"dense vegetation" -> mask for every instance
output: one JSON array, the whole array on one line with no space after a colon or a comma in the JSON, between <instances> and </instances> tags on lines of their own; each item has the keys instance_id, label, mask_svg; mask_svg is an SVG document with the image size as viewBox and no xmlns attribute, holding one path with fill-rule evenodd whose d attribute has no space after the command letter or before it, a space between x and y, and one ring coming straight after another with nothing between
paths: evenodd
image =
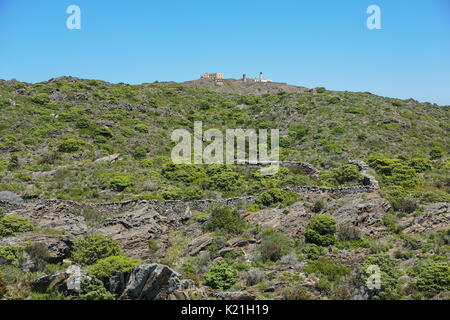
<instances>
[{"instance_id":1,"label":"dense vegetation","mask_svg":"<svg viewBox=\"0 0 450 320\"><path fill-rule=\"evenodd\" d=\"M348 159L368 160L379 176L388 196L399 198L416 198L423 202L445 201L449 199L449 167L448 152L449 108L415 101L384 98L368 93L336 92L324 90L312 90L301 93L288 93L253 95L222 93L171 83L158 83L138 85L112 84L100 81L69 78L59 78L44 83L30 84L13 81L0 81L0 109L2 116L0 123L0 189L17 193L38 194L44 198L55 198L98 202L133 198L152 199L191 199L225 197L258 193L268 189L296 185L325 185L360 184L361 177L353 165L345 165ZM283 170L274 176L265 176L243 166L194 166L172 165L169 152L174 145L170 138L171 131L178 128L192 129L195 120L203 122L203 129L263 128L278 128L281 132L281 158L310 162L322 171L320 178L314 179L303 173ZM116 162L94 162L94 160L113 153L118 153L123 160ZM273 192L260 202L284 201L278 193Z\"/></svg>"},{"instance_id":2,"label":"dense vegetation","mask_svg":"<svg viewBox=\"0 0 450 320\"><path fill-rule=\"evenodd\" d=\"M157 83L137 85L112 84L101 81L64 77L37 84L30 84L14 81L0 81L0 191L37 196L42 199L54 198L90 202L100 202L134 199L175 200L216 199L247 195L257 195L255 203L239 210L225 206L214 206L203 212L194 211L180 230L167 230L164 240L149 237L145 242L152 261L167 265L198 286L208 286L208 290L227 291L251 290L260 299L346 299L357 298L380 299L407 299L448 298L450 293L449 230L413 234L403 233L402 218L424 218L423 205L450 201L449 107L376 96L370 93L336 92L320 88L293 93L243 95L236 93L221 93L174 83ZM80 265L91 278L83 282L81 292L71 297L57 290L40 293L30 291L30 281L44 274L52 274L67 267L68 261L52 262L45 247L25 241L23 246L0 245L0 299L74 299L103 300L117 298L104 287L104 280L118 272L129 272L146 261L125 256L121 243L107 236L94 233L71 240L69 263ZM274 175L263 175L258 169L242 165L175 165L169 159L173 145L169 135L174 129L186 128L192 131L194 121L203 121L203 128L231 129L236 128L281 129L280 153L282 160L307 161L321 171L313 177L300 168L282 168ZM309 198L287 189L293 186L325 186L330 187L360 185L364 179L357 166L347 163L352 159L364 160L381 185L380 193L391 205L378 228L383 231L379 237L369 235L356 226L337 223L333 213L342 202L330 209L328 196ZM272 210L287 216L299 202L309 219L302 234L290 234L248 223L243 217ZM0 206L0 240L31 233L58 236L64 231L36 229L31 220L15 214L5 214ZM370 277L366 270L375 264L381 271L381 287L360 297L357 292ZM211 240L200 254L189 255L192 230ZM26 272L21 269L25 256L39 262L39 271ZM83 217L94 225L98 216L86 211ZM95 161L112 154L119 154L118 161ZM189 297L193 299L205 298L194 290ZM230 249L229 243L240 243Z\"/></svg>"}]
</instances>

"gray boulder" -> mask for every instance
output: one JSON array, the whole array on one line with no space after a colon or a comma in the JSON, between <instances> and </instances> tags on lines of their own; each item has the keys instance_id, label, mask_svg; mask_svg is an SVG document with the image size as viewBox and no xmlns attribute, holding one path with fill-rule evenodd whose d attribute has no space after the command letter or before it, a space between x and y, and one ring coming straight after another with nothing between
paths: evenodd
<instances>
[{"instance_id":1,"label":"gray boulder","mask_svg":"<svg viewBox=\"0 0 450 320\"><path fill-rule=\"evenodd\" d=\"M6 201L16 203L22 203L23 201L23 199L18 195L12 192L8 191L0 191L0 201Z\"/></svg>"},{"instance_id":2,"label":"gray boulder","mask_svg":"<svg viewBox=\"0 0 450 320\"><path fill-rule=\"evenodd\" d=\"M160 264L147 264L136 267L131 273L127 284L124 291L121 296L121 299L142 300L166 300L168 296L177 291L180 285L179 275L168 267Z\"/></svg>"}]
</instances>

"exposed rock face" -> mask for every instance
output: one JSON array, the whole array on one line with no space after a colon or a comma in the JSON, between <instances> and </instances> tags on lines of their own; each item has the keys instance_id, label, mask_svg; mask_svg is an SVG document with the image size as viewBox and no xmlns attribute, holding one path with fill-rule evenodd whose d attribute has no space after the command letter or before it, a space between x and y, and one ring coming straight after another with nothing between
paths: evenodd
<instances>
[{"instance_id":1,"label":"exposed rock face","mask_svg":"<svg viewBox=\"0 0 450 320\"><path fill-rule=\"evenodd\" d=\"M144 300L163 300L167 299L169 295L177 291L180 287L180 282L178 274L168 267L160 264L148 264L136 267L130 274L129 279L121 296L121 299Z\"/></svg>"},{"instance_id":2,"label":"exposed rock face","mask_svg":"<svg viewBox=\"0 0 450 320\"><path fill-rule=\"evenodd\" d=\"M336 199L322 195L326 201L327 205L324 212L331 214L338 225L351 225L360 229L361 233L374 236L381 236L386 230L380 223L390 207L389 203L376 193L369 193L362 197L359 195L346 195ZM315 213L302 202L298 202L289 207L287 214L283 209L273 208L265 209L258 212L249 214L245 219L251 225L259 225L263 228L272 228L282 232L294 238L302 236L308 225L310 220Z\"/></svg>"},{"instance_id":3,"label":"exposed rock face","mask_svg":"<svg viewBox=\"0 0 450 320\"><path fill-rule=\"evenodd\" d=\"M216 294L216 298L220 299L221 300L256 300L256 296L254 293L247 291L236 291L232 292L220 292Z\"/></svg>"},{"instance_id":4,"label":"exposed rock face","mask_svg":"<svg viewBox=\"0 0 450 320\"><path fill-rule=\"evenodd\" d=\"M385 232L385 228L380 223L390 208L390 203L375 193L371 194L367 194L366 197L356 197L348 196L339 199L339 202L334 203L330 209L333 211L332 215L338 225L352 225L359 228L359 229L362 234L379 237Z\"/></svg>"},{"instance_id":5,"label":"exposed rock face","mask_svg":"<svg viewBox=\"0 0 450 320\"><path fill-rule=\"evenodd\" d=\"M121 160L119 154L113 154L111 155L97 159L95 162L113 162Z\"/></svg>"},{"instance_id":6,"label":"exposed rock face","mask_svg":"<svg viewBox=\"0 0 450 320\"><path fill-rule=\"evenodd\" d=\"M188 246L189 254L193 256L200 252L202 250L209 246L212 242L214 238L211 234L205 234L200 237L193 240Z\"/></svg>"},{"instance_id":7,"label":"exposed rock face","mask_svg":"<svg viewBox=\"0 0 450 320\"><path fill-rule=\"evenodd\" d=\"M55 229L66 232L66 234L74 237L84 235L87 233L88 229L85 219L81 216L73 213L79 208L71 203L65 202L60 202L42 201L30 207L17 210L13 213L29 218L34 224L36 228L49 229Z\"/></svg>"},{"instance_id":8,"label":"exposed rock face","mask_svg":"<svg viewBox=\"0 0 450 320\"><path fill-rule=\"evenodd\" d=\"M81 288L81 284L84 279L89 279L90 277L83 272L80 267L76 266L70 266L67 270L58 272L58 273L51 275L46 275L39 278L34 282L32 287L34 291L39 292L45 292L50 289L55 288L68 292L79 292Z\"/></svg>"},{"instance_id":9,"label":"exposed rock face","mask_svg":"<svg viewBox=\"0 0 450 320\"><path fill-rule=\"evenodd\" d=\"M260 225L261 229L272 228L294 237L298 237L302 235L313 213L306 208L303 203L298 202L289 207L289 212L284 214L283 209L273 208L266 209L250 214L245 217L246 222L253 226Z\"/></svg>"},{"instance_id":10,"label":"exposed rock face","mask_svg":"<svg viewBox=\"0 0 450 320\"><path fill-rule=\"evenodd\" d=\"M21 235L7 237L0 239L0 246L25 246L31 243L40 243L45 245L48 251L49 257L48 255L49 262L54 263L60 262L68 256L73 241L65 237L39 234L28 232Z\"/></svg>"},{"instance_id":11,"label":"exposed rock face","mask_svg":"<svg viewBox=\"0 0 450 320\"><path fill-rule=\"evenodd\" d=\"M402 221L402 225L404 228L403 232L408 233L413 233L432 232L440 230L444 230L448 228L450 224L450 203L434 203L424 207L424 212L422 215L415 217L408 217Z\"/></svg>"},{"instance_id":12,"label":"exposed rock face","mask_svg":"<svg viewBox=\"0 0 450 320\"><path fill-rule=\"evenodd\" d=\"M0 191L0 201L6 201L16 203L22 203L23 201L23 199L18 195L12 192L8 191Z\"/></svg>"},{"instance_id":13,"label":"exposed rock face","mask_svg":"<svg viewBox=\"0 0 450 320\"><path fill-rule=\"evenodd\" d=\"M149 204L119 215L115 217L106 219L102 225L95 229L96 233L112 236L116 240L120 241L125 254L129 256L144 258L149 258L148 245L148 239L155 238L167 233L171 230L174 230L190 217L190 210L185 207L180 210L162 210L153 205Z\"/></svg>"}]
</instances>

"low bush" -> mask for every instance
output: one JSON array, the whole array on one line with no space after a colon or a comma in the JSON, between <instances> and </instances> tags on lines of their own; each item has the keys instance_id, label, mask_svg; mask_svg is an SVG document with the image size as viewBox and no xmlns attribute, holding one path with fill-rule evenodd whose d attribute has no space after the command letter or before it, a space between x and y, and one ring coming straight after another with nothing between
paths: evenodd
<instances>
[{"instance_id":1,"label":"low bush","mask_svg":"<svg viewBox=\"0 0 450 320\"><path fill-rule=\"evenodd\" d=\"M336 231L336 223L334 219L326 215L318 214L312 218L306 231L305 232L305 239L307 242L316 244L322 246L329 246L335 243L336 239L335 235Z\"/></svg>"},{"instance_id":2,"label":"low bush","mask_svg":"<svg viewBox=\"0 0 450 320\"><path fill-rule=\"evenodd\" d=\"M325 248L322 247L312 243L306 243L305 245L300 248L300 252L306 255L306 258L310 260L317 260L320 256L324 255L326 251Z\"/></svg>"},{"instance_id":3,"label":"low bush","mask_svg":"<svg viewBox=\"0 0 450 320\"><path fill-rule=\"evenodd\" d=\"M399 287L400 283L399 280L401 273L397 266L397 262L386 254L377 254L368 257L363 264L361 272L361 276L365 284L374 273L369 273L369 267L372 266L379 268L380 272L379 276L380 284L378 289L375 287L369 291L369 298L376 300L385 300L398 299L400 298Z\"/></svg>"},{"instance_id":4,"label":"low bush","mask_svg":"<svg viewBox=\"0 0 450 320\"><path fill-rule=\"evenodd\" d=\"M122 191L128 187L132 186L133 184L133 176L127 173L113 173L108 176L104 185L105 187L110 188L116 191Z\"/></svg>"},{"instance_id":5,"label":"low bush","mask_svg":"<svg viewBox=\"0 0 450 320\"><path fill-rule=\"evenodd\" d=\"M325 276L327 280L332 281L340 281L342 277L346 276L350 273L349 269L338 262L324 257L320 257L319 259L313 261L309 261L307 266L303 270L308 273L313 274L317 274Z\"/></svg>"},{"instance_id":6,"label":"low bush","mask_svg":"<svg viewBox=\"0 0 450 320\"><path fill-rule=\"evenodd\" d=\"M361 238L361 234L360 229L352 225L348 224L346 225L342 225L337 228L337 238L341 241L346 241L357 240Z\"/></svg>"},{"instance_id":7,"label":"low bush","mask_svg":"<svg viewBox=\"0 0 450 320\"><path fill-rule=\"evenodd\" d=\"M279 205L284 206L290 205L295 202L297 198L297 194L293 192L288 191L278 188L272 188L265 191L256 199L256 203L267 207L275 205Z\"/></svg>"},{"instance_id":8,"label":"low bush","mask_svg":"<svg viewBox=\"0 0 450 320\"><path fill-rule=\"evenodd\" d=\"M82 140L70 138L71 139L66 139L62 141L58 144L57 149L60 152L67 153L71 153L80 151L90 146L89 143L86 142Z\"/></svg>"},{"instance_id":9,"label":"low bush","mask_svg":"<svg viewBox=\"0 0 450 320\"><path fill-rule=\"evenodd\" d=\"M283 256L287 254L291 248L291 241L286 235L282 233L272 229L268 229L263 232L261 236L261 243L259 249L261 256L264 261L277 261Z\"/></svg>"},{"instance_id":10,"label":"low bush","mask_svg":"<svg viewBox=\"0 0 450 320\"><path fill-rule=\"evenodd\" d=\"M95 264L90 267L88 273L98 278L109 277L113 275L118 272L128 272L132 271L135 267L140 265L141 261L137 259L131 258L124 256L109 256L109 257L98 260Z\"/></svg>"},{"instance_id":11,"label":"low bush","mask_svg":"<svg viewBox=\"0 0 450 320\"><path fill-rule=\"evenodd\" d=\"M51 101L49 95L45 93L39 93L31 97L31 101L37 104L42 105L48 104Z\"/></svg>"},{"instance_id":12,"label":"low bush","mask_svg":"<svg viewBox=\"0 0 450 320\"><path fill-rule=\"evenodd\" d=\"M8 215L0 218L0 237L10 236L26 232L33 230L33 225L31 221L24 217L15 215Z\"/></svg>"},{"instance_id":13,"label":"low bush","mask_svg":"<svg viewBox=\"0 0 450 320\"><path fill-rule=\"evenodd\" d=\"M112 256L121 256L121 249L118 242L109 237L97 234L93 234L84 239L79 239L74 242L73 250L72 255L72 260L83 265L91 265L98 261L98 260Z\"/></svg>"},{"instance_id":14,"label":"low bush","mask_svg":"<svg viewBox=\"0 0 450 320\"><path fill-rule=\"evenodd\" d=\"M430 260L417 266L416 270L417 276L417 280L414 286L427 297L431 297L440 293L441 292L450 291L450 264L445 261L436 261Z\"/></svg>"},{"instance_id":15,"label":"low bush","mask_svg":"<svg viewBox=\"0 0 450 320\"><path fill-rule=\"evenodd\" d=\"M79 296L80 300L113 300L115 299L114 295L107 290L104 285L102 281L94 277L89 279L88 278L84 279L81 285L81 290Z\"/></svg>"},{"instance_id":16,"label":"low bush","mask_svg":"<svg viewBox=\"0 0 450 320\"><path fill-rule=\"evenodd\" d=\"M221 231L230 234L238 234L242 232L246 227L245 223L237 210L231 209L225 206L214 206L211 211L209 221L207 224L207 229L210 231Z\"/></svg>"},{"instance_id":17,"label":"low bush","mask_svg":"<svg viewBox=\"0 0 450 320\"><path fill-rule=\"evenodd\" d=\"M213 289L217 289L224 290L228 289L235 284L238 280L238 274L236 270L223 259L213 263L208 273L204 274L205 284Z\"/></svg>"},{"instance_id":18,"label":"low bush","mask_svg":"<svg viewBox=\"0 0 450 320\"><path fill-rule=\"evenodd\" d=\"M0 260L4 263L10 264L16 267L20 266L19 265L19 260L25 248L22 246L0 246Z\"/></svg>"},{"instance_id":19,"label":"low bush","mask_svg":"<svg viewBox=\"0 0 450 320\"><path fill-rule=\"evenodd\" d=\"M183 164L176 164L170 163L164 165L162 169L162 175L169 180L183 182L187 183L191 183L198 180L206 177L205 170L202 166L197 165Z\"/></svg>"}]
</instances>

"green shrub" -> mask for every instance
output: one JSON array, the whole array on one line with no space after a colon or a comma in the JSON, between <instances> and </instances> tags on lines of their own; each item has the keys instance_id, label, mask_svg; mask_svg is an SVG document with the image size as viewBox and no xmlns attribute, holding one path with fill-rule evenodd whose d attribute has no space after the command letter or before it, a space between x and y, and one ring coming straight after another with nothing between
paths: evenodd
<instances>
[{"instance_id":1,"label":"green shrub","mask_svg":"<svg viewBox=\"0 0 450 320\"><path fill-rule=\"evenodd\" d=\"M213 190L226 191L231 191L239 189L244 183L244 181L242 177L239 173L231 171L232 172L223 172L217 173L209 177L207 181L208 187Z\"/></svg>"},{"instance_id":2,"label":"green shrub","mask_svg":"<svg viewBox=\"0 0 450 320\"><path fill-rule=\"evenodd\" d=\"M319 213L321 211L325 208L325 204L323 200L321 199L319 199L314 202L313 208L312 208L315 213Z\"/></svg>"},{"instance_id":3,"label":"green shrub","mask_svg":"<svg viewBox=\"0 0 450 320\"><path fill-rule=\"evenodd\" d=\"M0 260L3 260L7 263L17 267L19 266L19 260L25 248L22 246L0 246Z\"/></svg>"},{"instance_id":4,"label":"green shrub","mask_svg":"<svg viewBox=\"0 0 450 320\"><path fill-rule=\"evenodd\" d=\"M430 158L434 160L437 159L442 158L444 154L444 152L441 147L434 147L430 152Z\"/></svg>"},{"instance_id":5,"label":"green shrub","mask_svg":"<svg viewBox=\"0 0 450 320\"><path fill-rule=\"evenodd\" d=\"M7 292L7 285L8 285L7 281L0 276L0 299L2 299L4 297Z\"/></svg>"},{"instance_id":6,"label":"green shrub","mask_svg":"<svg viewBox=\"0 0 450 320\"><path fill-rule=\"evenodd\" d=\"M331 260L324 257L320 257L316 260L309 261L307 266L303 270L308 273L313 274L317 274L325 276L329 281L339 281L343 277L349 274L350 270L346 267L342 265L337 261Z\"/></svg>"},{"instance_id":7,"label":"green shrub","mask_svg":"<svg viewBox=\"0 0 450 320\"><path fill-rule=\"evenodd\" d=\"M261 238L261 243L259 249L261 256L264 261L275 261L279 260L282 256L287 254L291 247L291 242L289 238L284 234L272 229L268 229L263 232Z\"/></svg>"},{"instance_id":8,"label":"green shrub","mask_svg":"<svg viewBox=\"0 0 450 320\"><path fill-rule=\"evenodd\" d=\"M26 232L33 230L33 225L31 221L24 217L15 215L8 215L0 218L0 237L10 236Z\"/></svg>"},{"instance_id":9,"label":"green shrub","mask_svg":"<svg viewBox=\"0 0 450 320\"><path fill-rule=\"evenodd\" d=\"M317 260L320 256L324 255L326 251L325 248L322 247L312 243L307 243L300 249L301 253L302 253L306 255L307 259L312 260Z\"/></svg>"},{"instance_id":10,"label":"green shrub","mask_svg":"<svg viewBox=\"0 0 450 320\"><path fill-rule=\"evenodd\" d=\"M408 164L410 167L414 168L416 172L423 172L432 168L430 160L423 158L414 158L410 160Z\"/></svg>"},{"instance_id":11,"label":"green shrub","mask_svg":"<svg viewBox=\"0 0 450 320\"><path fill-rule=\"evenodd\" d=\"M132 153L133 158L137 160L141 160L145 158L146 158L148 150L146 147L138 145L138 146L135 147Z\"/></svg>"},{"instance_id":12,"label":"green shrub","mask_svg":"<svg viewBox=\"0 0 450 320\"><path fill-rule=\"evenodd\" d=\"M77 152L82 150L88 147L89 145L88 143L82 140L70 138L60 142L57 147L58 151L61 152L68 153Z\"/></svg>"},{"instance_id":13,"label":"green shrub","mask_svg":"<svg viewBox=\"0 0 450 320\"><path fill-rule=\"evenodd\" d=\"M106 138L109 138L113 136L113 135L110 129L106 127L96 127L94 131L94 135L98 136L102 136Z\"/></svg>"},{"instance_id":14,"label":"green shrub","mask_svg":"<svg viewBox=\"0 0 450 320\"><path fill-rule=\"evenodd\" d=\"M418 276L415 285L418 290L424 293L427 297L431 297L441 292L450 291L450 264L445 261L433 261L431 260L418 266L417 271Z\"/></svg>"},{"instance_id":15,"label":"green shrub","mask_svg":"<svg viewBox=\"0 0 450 320\"><path fill-rule=\"evenodd\" d=\"M110 174L106 183L105 186L119 192L133 185L133 176L127 173L114 173Z\"/></svg>"},{"instance_id":16,"label":"green shrub","mask_svg":"<svg viewBox=\"0 0 450 320\"><path fill-rule=\"evenodd\" d=\"M402 100L398 99L394 99L391 101L393 106L400 107L404 106L404 102Z\"/></svg>"},{"instance_id":17,"label":"green shrub","mask_svg":"<svg viewBox=\"0 0 450 320\"><path fill-rule=\"evenodd\" d=\"M148 240L148 247L150 254L153 254L157 252L160 248L156 239L152 239L152 238Z\"/></svg>"},{"instance_id":18,"label":"green shrub","mask_svg":"<svg viewBox=\"0 0 450 320\"><path fill-rule=\"evenodd\" d=\"M389 213L389 214L384 215L382 221L383 225L391 232L395 233L399 233L401 230L400 226L398 225L396 216L392 214Z\"/></svg>"},{"instance_id":19,"label":"green shrub","mask_svg":"<svg viewBox=\"0 0 450 320\"><path fill-rule=\"evenodd\" d=\"M307 136L309 132L309 128L305 126L301 125L291 125L289 129L289 136L296 140L298 142L302 140Z\"/></svg>"},{"instance_id":20,"label":"green shrub","mask_svg":"<svg viewBox=\"0 0 450 320\"><path fill-rule=\"evenodd\" d=\"M318 93L325 93L326 91L327 90L323 87L318 87L314 90Z\"/></svg>"},{"instance_id":21,"label":"green shrub","mask_svg":"<svg viewBox=\"0 0 450 320\"><path fill-rule=\"evenodd\" d=\"M217 289L224 290L228 289L237 282L238 278L238 274L236 270L223 259L221 259L213 264L210 269L208 273L204 274L205 284L213 289Z\"/></svg>"},{"instance_id":22,"label":"green shrub","mask_svg":"<svg viewBox=\"0 0 450 320\"><path fill-rule=\"evenodd\" d=\"M368 161L371 167L373 167L382 178L382 182L387 185L401 187L407 189L412 189L418 187L421 183L421 181L417 174L416 170L404 163L399 159L392 159L385 156L378 155L370 157Z\"/></svg>"},{"instance_id":23,"label":"green shrub","mask_svg":"<svg viewBox=\"0 0 450 320\"><path fill-rule=\"evenodd\" d=\"M225 206L216 206L212 208L209 221L206 228L210 231L220 231L231 234L238 234L242 232L246 227L245 223L237 210L229 208Z\"/></svg>"},{"instance_id":24,"label":"green shrub","mask_svg":"<svg viewBox=\"0 0 450 320\"><path fill-rule=\"evenodd\" d=\"M397 267L395 260L394 260L386 254L377 254L368 257L363 264L361 272L361 277L365 283L371 275L367 271L370 265L377 266L380 270L380 280L381 282L380 289L373 288L373 289L369 291L369 298L376 300L394 300L400 298L399 287L399 279L402 274L400 270Z\"/></svg>"},{"instance_id":25,"label":"green shrub","mask_svg":"<svg viewBox=\"0 0 450 320\"><path fill-rule=\"evenodd\" d=\"M72 255L72 260L83 265L91 265L98 261L98 260L112 256L121 256L121 249L118 241L113 240L110 236L108 237L101 235L97 234L93 234L84 239L77 239L74 243Z\"/></svg>"},{"instance_id":26,"label":"green shrub","mask_svg":"<svg viewBox=\"0 0 450 320\"><path fill-rule=\"evenodd\" d=\"M347 182L357 181L361 181L363 177L359 171L358 167L354 165L349 164L340 167L334 170L334 177L339 184L343 184Z\"/></svg>"},{"instance_id":27,"label":"green shrub","mask_svg":"<svg viewBox=\"0 0 450 320\"><path fill-rule=\"evenodd\" d=\"M10 171L11 171L15 170L19 168L19 160L17 155L16 154L12 154L14 155L11 155L10 160L9 160L7 169Z\"/></svg>"},{"instance_id":28,"label":"green shrub","mask_svg":"<svg viewBox=\"0 0 450 320\"><path fill-rule=\"evenodd\" d=\"M93 265L89 269L88 273L98 278L109 277L113 275L118 272L129 272L133 270L137 266L141 264L141 261L137 259L131 258L124 256L110 256L99 260Z\"/></svg>"},{"instance_id":29,"label":"green shrub","mask_svg":"<svg viewBox=\"0 0 450 320\"><path fill-rule=\"evenodd\" d=\"M114 295L107 290L104 286L103 282L95 277L90 279L85 277L81 285L81 289L79 297L82 300L113 300L115 299Z\"/></svg>"},{"instance_id":30,"label":"green shrub","mask_svg":"<svg viewBox=\"0 0 450 320\"><path fill-rule=\"evenodd\" d=\"M45 93L39 93L31 97L31 101L37 104L42 105L48 104L51 101L49 95Z\"/></svg>"},{"instance_id":31,"label":"green shrub","mask_svg":"<svg viewBox=\"0 0 450 320\"><path fill-rule=\"evenodd\" d=\"M334 219L326 215L318 214L312 218L306 231L305 232L305 239L307 242L316 244L322 246L329 246L335 243L336 239L335 237L336 227L336 223Z\"/></svg>"},{"instance_id":32,"label":"green shrub","mask_svg":"<svg viewBox=\"0 0 450 320\"><path fill-rule=\"evenodd\" d=\"M195 181L206 177L205 170L204 168L198 165L184 164L175 164L171 163L169 164L165 164L162 169L162 175L166 178L172 181L176 181L188 183L191 183Z\"/></svg>"},{"instance_id":33,"label":"green shrub","mask_svg":"<svg viewBox=\"0 0 450 320\"><path fill-rule=\"evenodd\" d=\"M169 186L161 192L161 196L166 200L180 200L182 199L184 194L183 190L175 186Z\"/></svg>"},{"instance_id":34,"label":"green shrub","mask_svg":"<svg viewBox=\"0 0 450 320\"><path fill-rule=\"evenodd\" d=\"M267 207L279 204L283 206L289 205L295 202L297 198L297 194L293 192L288 191L278 188L272 188L265 191L256 199L256 203Z\"/></svg>"}]
</instances>

